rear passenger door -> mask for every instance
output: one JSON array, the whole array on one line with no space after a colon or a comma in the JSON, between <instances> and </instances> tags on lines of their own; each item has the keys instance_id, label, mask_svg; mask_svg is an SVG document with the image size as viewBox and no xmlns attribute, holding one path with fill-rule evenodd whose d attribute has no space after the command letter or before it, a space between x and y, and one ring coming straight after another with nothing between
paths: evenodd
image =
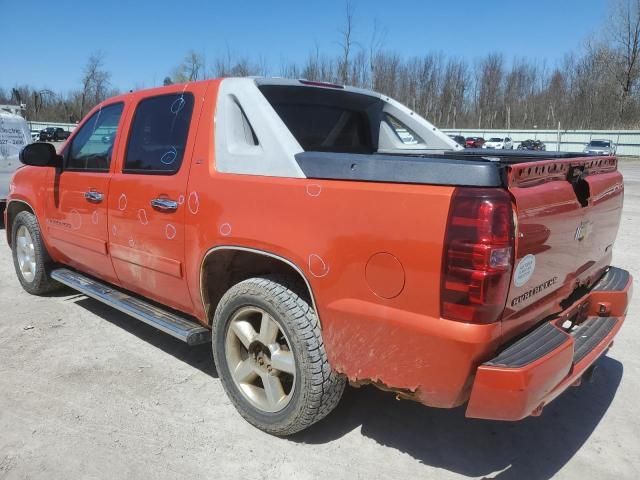
<instances>
[{"instance_id":1,"label":"rear passenger door","mask_svg":"<svg viewBox=\"0 0 640 480\"><path fill-rule=\"evenodd\" d=\"M126 147L119 170L113 177L109 197L109 240L111 257L121 285L128 289L190 314L193 309L184 271L185 251L184 224L186 203L185 199L192 152L197 130L197 121L207 85L196 84L193 88L141 98L135 104L126 142Z\"/></svg>"}]
</instances>

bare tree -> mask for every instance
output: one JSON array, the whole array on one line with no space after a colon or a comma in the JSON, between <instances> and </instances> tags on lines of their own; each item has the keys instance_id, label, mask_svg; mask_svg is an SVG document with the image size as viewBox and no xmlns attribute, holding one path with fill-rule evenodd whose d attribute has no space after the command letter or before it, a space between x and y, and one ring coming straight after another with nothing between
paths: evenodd
<instances>
[{"instance_id":1,"label":"bare tree","mask_svg":"<svg viewBox=\"0 0 640 480\"><path fill-rule=\"evenodd\" d=\"M385 28L381 26L378 20L374 19L371 37L369 44L368 60L369 66L369 81L367 85L371 89L373 86L374 82L375 62L383 48L387 33Z\"/></svg>"},{"instance_id":2,"label":"bare tree","mask_svg":"<svg viewBox=\"0 0 640 480\"><path fill-rule=\"evenodd\" d=\"M214 78L229 77L240 77L265 75L267 70L267 63L265 57L259 57L257 63L247 57L242 57L236 60L227 45L227 50L225 56L221 56L216 58L213 63L213 67L210 72L209 76Z\"/></svg>"},{"instance_id":3,"label":"bare tree","mask_svg":"<svg viewBox=\"0 0 640 480\"><path fill-rule=\"evenodd\" d=\"M194 50L189 50L179 65L173 69L171 79L173 82L178 83L190 82L200 80L204 78L205 60L204 55L198 53Z\"/></svg>"},{"instance_id":4,"label":"bare tree","mask_svg":"<svg viewBox=\"0 0 640 480\"><path fill-rule=\"evenodd\" d=\"M497 53L492 53L484 57L476 66L477 70L476 74L477 88L478 127L496 128L499 124L499 116L501 112L501 106L503 89L504 71L504 59L502 55Z\"/></svg>"},{"instance_id":5,"label":"bare tree","mask_svg":"<svg viewBox=\"0 0 640 480\"><path fill-rule=\"evenodd\" d=\"M90 106L96 105L106 98L110 85L110 73L104 69L104 55L100 50L90 55L83 71L81 100L80 105L79 117L82 118Z\"/></svg>"},{"instance_id":6,"label":"bare tree","mask_svg":"<svg viewBox=\"0 0 640 480\"><path fill-rule=\"evenodd\" d=\"M351 0L346 0L345 5L345 13L344 24L339 29L340 37L339 44L342 50L342 56L339 65L339 80L343 83L347 83L349 74L350 60L350 56L356 43L354 37L354 21L355 7Z\"/></svg>"},{"instance_id":7,"label":"bare tree","mask_svg":"<svg viewBox=\"0 0 640 480\"><path fill-rule=\"evenodd\" d=\"M615 76L621 90L619 105L619 120L623 122L631 94L636 87L640 78L640 0L616 0L613 5L608 31L613 51L611 52L614 60Z\"/></svg>"}]
</instances>

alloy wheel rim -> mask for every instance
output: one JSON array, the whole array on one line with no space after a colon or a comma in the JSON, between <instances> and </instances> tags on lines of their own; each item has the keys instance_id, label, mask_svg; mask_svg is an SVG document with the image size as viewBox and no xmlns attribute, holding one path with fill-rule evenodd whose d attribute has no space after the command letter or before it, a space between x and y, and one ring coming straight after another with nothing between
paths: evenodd
<instances>
[{"instance_id":1,"label":"alloy wheel rim","mask_svg":"<svg viewBox=\"0 0 640 480\"><path fill-rule=\"evenodd\" d=\"M36 272L36 260L34 243L29 230L24 226L20 226L16 235L16 249L18 264L21 276L28 284L34 280Z\"/></svg>"},{"instance_id":2,"label":"alloy wheel rim","mask_svg":"<svg viewBox=\"0 0 640 480\"><path fill-rule=\"evenodd\" d=\"M280 411L289 404L294 393L296 377L296 365L290 342L278 321L263 309L251 306L239 309L233 316L227 330L225 342L225 355L232 379L244 398L261 411L272 413Z\"/></svg>"}]
</instances>

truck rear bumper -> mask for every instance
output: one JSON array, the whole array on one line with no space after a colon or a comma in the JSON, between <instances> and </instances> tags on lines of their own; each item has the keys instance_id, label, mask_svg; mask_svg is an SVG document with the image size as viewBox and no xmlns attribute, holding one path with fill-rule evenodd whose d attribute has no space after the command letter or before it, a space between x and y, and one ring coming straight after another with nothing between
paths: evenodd
<instances>
[{"instance_id":1,"label":"truck rear bumper","mask_svg":"<svg viewBox=\"0 0 640 480\"><path fill-rule=\"evenodd\" d=\"M624 270L611 267L591 291L561 313L560 317L541 325L508 347L493 359L483 364L477 369L466 413L468 417L499 420L519 420L528 416L540 414L542 408L572 385L577 385L595 361L611 347L614 338L624 322L632 290L632 276ZM570 329L562 326L573 319L579 319L579 324Z\"/></svg>"}]
</instances>

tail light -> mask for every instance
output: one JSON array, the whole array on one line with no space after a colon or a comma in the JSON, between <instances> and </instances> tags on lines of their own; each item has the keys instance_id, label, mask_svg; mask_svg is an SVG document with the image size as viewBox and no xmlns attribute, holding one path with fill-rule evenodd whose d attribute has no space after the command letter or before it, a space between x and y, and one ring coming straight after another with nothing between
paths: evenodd
<instances>
[{"instance_id":1,"label":"tail light","mask_svg":"<svg viewBox=\"0 0 640 480\"><path fill-rule=\"evenodd\" d=\"M509 288L513 262L514 230L510 195L506 191L499 189L465 188L457 188L454 193L450 209L442 265L441 304L441 316L448 319L471 323L490 323L498 321L504 309Z\"/></svg>"}]
</instances>

